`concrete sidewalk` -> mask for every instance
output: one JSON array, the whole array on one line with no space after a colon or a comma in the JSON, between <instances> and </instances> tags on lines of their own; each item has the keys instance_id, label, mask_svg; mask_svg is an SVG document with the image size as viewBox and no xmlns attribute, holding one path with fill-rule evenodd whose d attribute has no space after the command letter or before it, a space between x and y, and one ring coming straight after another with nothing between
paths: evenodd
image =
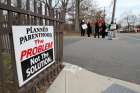
<instances>
[{"instance_id":1,"label":"concrete sidewalk","mask_svg":"<svg viewBox=\"0 0 140 93\"><path fill-rule=\"evenodd\" d=\"M97 74L86 70L82 68L75 65L70 64L66 63L64 63L65 65L65 67L54 82L50 87L46 93L140 93L140 85L133 84L131 83L116 79L100 75Z\"/></svg>"}]
</instances>

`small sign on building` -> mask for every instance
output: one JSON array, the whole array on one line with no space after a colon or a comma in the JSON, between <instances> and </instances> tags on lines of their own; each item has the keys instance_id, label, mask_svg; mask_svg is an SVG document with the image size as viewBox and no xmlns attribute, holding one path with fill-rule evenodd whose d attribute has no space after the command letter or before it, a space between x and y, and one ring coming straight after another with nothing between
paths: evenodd
<instances>
[{"instance_id":1,"label":"small sign on building","mask_svg":"<svg viewBox=\"0 0 140 93\"><path fill-rule=\"evenodd\" d=\"M13 38L15 54L16 63L18 79L19 83L19 87L21 87L28 82L37 75L48 67L55 62L54 49L54 35L53 26L12 26Z\"/></svg>"}]
</instances>

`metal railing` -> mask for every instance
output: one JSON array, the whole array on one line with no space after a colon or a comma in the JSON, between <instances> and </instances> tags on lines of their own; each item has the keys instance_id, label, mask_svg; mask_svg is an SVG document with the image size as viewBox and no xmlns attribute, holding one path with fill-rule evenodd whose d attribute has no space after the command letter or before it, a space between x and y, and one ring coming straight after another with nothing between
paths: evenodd
<instances>
[{"instance_id":1,"label":"metal railing","mask_svg":"<svg viewBox=\"0 0 140 93\"><path fill-rule=\"evenodd\" d=\"M14 3L10 2L14 0L1 0L0 3L0 93L44 93L46 90L57 76L63 67L62 63L63 59L63 31L62 33L63 27L63 22L64 22L61 17L61 13L57 11L51 10L47 10L47 6L45 3L45 8L43 8L43 4L40 2L36 2L36 0L25 0L24 4L22 5L23 1L24 0L16 0L16 4L12 4ZM55 34L55 59L56 62L54 64L47 68L42 72L22 87L20 89L18 86L18 82L16 69L16 65L14 53L13 39L12 34L12 25L52 25L54 26ZM33 1L33 5L31 7L31 1ZM34 9L29 9L32 7ZM25 4L24 8L23 6ZM44 10L44 14L43 12Z\"/></svg>"}]
</instances>

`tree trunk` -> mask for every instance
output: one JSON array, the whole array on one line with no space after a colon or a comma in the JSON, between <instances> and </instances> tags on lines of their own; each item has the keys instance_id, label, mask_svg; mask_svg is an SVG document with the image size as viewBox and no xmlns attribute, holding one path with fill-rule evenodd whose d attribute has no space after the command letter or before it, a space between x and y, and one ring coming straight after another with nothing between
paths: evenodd
<instances>
[{"instance_id":1,"label":"tree trunk","mask_svg":"<svg viewBox=\"0 0 140 93\"><path fill-rule=\"evenodd\" d=\"M76 6L74 7L76 7L75 20L75 32L79 32L79 9L80 1L78 0L76 0Z\"/></svg>"},{"instance_id":2,"label":"tree trunk","mask_svg":"<svg viewBox=\"0 0 140 93\"><path fill-rule=\"evenodd\" d=\"M65 6L61 12L62 16L62 20L65 21L66 13L66 9Z\"/></svg>"}]
</instances>

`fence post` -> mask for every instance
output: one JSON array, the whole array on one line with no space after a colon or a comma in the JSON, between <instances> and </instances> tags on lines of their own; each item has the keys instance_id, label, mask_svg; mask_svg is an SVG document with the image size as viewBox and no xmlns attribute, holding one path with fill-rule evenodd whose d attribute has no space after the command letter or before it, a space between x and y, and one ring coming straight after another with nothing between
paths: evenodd
<instances>
[{"instance_id":1,"label":"fence post","mask_svg":"<svg viewBox=\"0 0 140 93\"><path fill-rule=\"evenodd\" d=\"M0 81L0 93L4 93L5 90L4 85L4 79L3 75L4 77L3 72L3 64L2 51L3 47L2 46L2 33L0 33L0 60L1 58L0 67L0 74L1 72ZM3 12L4 11L0 10L0 16L3 16ZM0 25L0 28L2 28L2 25ZM2 23L0 20L1 23L0 24Z\"/></svg>"},{"instance_id":2,"label":"fence post","mask_svg":"<svg viewBox=\"0 0 140 93\"><path fill-rule=\"evenodd\" d=\"M12 66L13 78L14 85L10 87L13 87L14 88L14 92L17 93L18 93L18 84L17 80L18 82L16 71L16 64L15 60L14 51L13 39L12 35L13 34L9 34L10 42L10 48L11 62ZM8 11L8 28L10 32L11 33L13 32L11 32L12 30L12 23L13 25L12 21L13 22L12 18L13 20L13 15L12 11ZM7 2L8 6L11 6L11 0L8 0ZM8 34L8 33L7 32L7 34Z\"/></svg>"},{"instance_id":3,"label":"fence post","mask_svg":"<svg viewBox=\"0 0 140 93\"><path fill-rule=\"evenodd\" d=\"M34 0L34 12L36 15L37 11L37 4L36 0ZM37 24L37 17L34 16L34 25Z\"/></svg>"},{"instance_id":4,"label":"fence post","mask_svg":"<svg viewBox=\"0 0 140 93\"><path fill-rule=\"evenodd\" d=\"M53 11L52 7L49 11L49 17L52 18L53 18ZM49 20L49 25L53 25L53 20Z\"/></svg>"},{"instance_id":5,"label":"fence post","mask_svg":"<svg viewBox=\"0 0 140 93\"><path fill-rule=\"evenodd\" d=\"M18 24L22 25L20 24L22 24L22 20L21 15L22 14L18 13ZM21 8L21 0L17 0L17 6L20 10Z\"/></svg>"},{"instance_id":6,"label":"fence post","mask_svg":"<svg viewBox=\"0 0 140 93\"><path fill-rule=\"evenodd\" d=\"M27 0L26 3L26 8L27 12L30 12L30 0ZM27 24L30 25L30 16L31 15L27 14Z\"/></svg>"},{"instance_id":7,"label":"fence post","mask_svg":"<svg viewBox=\"0 0 140 93\"><path fill-rule=\"evenodd\" d=\"M45 4L45 16L47 16L48 15L47 4ZM45 25L49 24L48 23L48 22L45 18Z\"/></svg>"},{"instance_id":8,"label":"fence post","mask_svg":"<svg viewBox=\"0 0 140 93\"><path fill-rule=\"evenodd\" d=\"M42 15L42 2L40 2L39 13L40 14ZM39 24L42 25L43 23L43 19L42 18L38 18L41 20L39 20Z\"/></svg>"},{"instance_id":9,"label":"fence post","mask_svg":"<svg viewBox=\"0 0 140 93\"><path fill-rule=\"evenodd\" d=\"M0 74L1 72L0 81L0 93L5 93L5 89L6 91L5 86L4 72L3 59L2 55L3 57L2 52L2 47L0 46L0 60L1 58L0 67ZM3 45L2 44L1 40L0 39L0 45ZM0 37L1 38L1 34Z\"/></svg>"},{"instance_id":10,"label":"fence post","mask_svg":"<svg viewBox=\"0 0 140 93\"><path fill-rule=\"evenodd\" d=\"M60 27L60 43L61 41L60 49L59 53L60 51L59 61L62 62L63 60L63 33L64 27L64 23L62 23Z\"/></svg>"}]
</instances>

